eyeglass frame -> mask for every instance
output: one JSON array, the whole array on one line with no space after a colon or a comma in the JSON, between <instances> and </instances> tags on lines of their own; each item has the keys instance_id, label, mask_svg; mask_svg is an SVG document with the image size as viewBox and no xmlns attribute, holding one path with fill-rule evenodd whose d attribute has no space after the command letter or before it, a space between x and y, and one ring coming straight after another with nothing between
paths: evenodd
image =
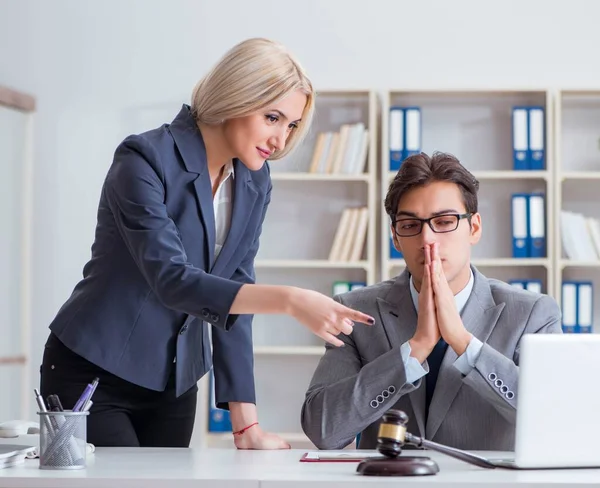
<instances>
[{"instance_id":1,"label":"eyeglass frame","mask_svg":"<svg viewBox=\"0 0 600 488\"><path fill-rule=\"evenodd\" d=\"M473 211L461 214L455 213L447 213L433 216L429 218L425 219L414 217L409 217L398 219L392 220L392 227L394 234L398 237L413 237L421 234L425 223L427 224L434 233L448 233L453 232L457 230L460 224L460 220L465 219L469 219L470 224L470 218L474 215ZM404 220L420 221L420 227L418 232L414 234L408 235L399 235L395 227L397 223ZM449 217L447 216L457 217L457 223L455 228L451 230L441 231L436 231L431 223L432 220L442 217Z\"/></svg>"}]
</instances>

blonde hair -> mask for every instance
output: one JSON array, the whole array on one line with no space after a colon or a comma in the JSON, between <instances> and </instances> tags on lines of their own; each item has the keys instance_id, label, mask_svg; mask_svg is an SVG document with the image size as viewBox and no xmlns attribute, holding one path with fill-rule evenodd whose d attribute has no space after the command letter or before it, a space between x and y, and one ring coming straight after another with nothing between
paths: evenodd
<instances>
[{"instance_id":1,"label":"blonde hair","mask_svg":"<svg viewBox=\"0 0 600 488\"><path fill-rule=\"evenodd\" d=\"M299 63L287 49L279 43L263 38L252 38L238 44L228 51L206 76L199 81L193 91L191 103L193 115L197 123L212 125L220 124L230 119L249 115L278 102L296 90L301 90L308 98L298 127L289 134L284 150L274 153L270 160L280 159L291 152L305 136L311 123L314 110L314 93L312 84Z\"/></svg>"}]
</instances>

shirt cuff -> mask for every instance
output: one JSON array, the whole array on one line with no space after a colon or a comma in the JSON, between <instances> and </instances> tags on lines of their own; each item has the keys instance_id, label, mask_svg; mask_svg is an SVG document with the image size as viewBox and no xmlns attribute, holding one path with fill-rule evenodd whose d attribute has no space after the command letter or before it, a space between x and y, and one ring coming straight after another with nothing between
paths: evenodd
<instances>
[{"instance_id":1,"label":"shirt cuff","mask_svg":"<svg viewBox=\"0 0 600 488\"><path fill-rule=\"evenodd\" d=\"M424 376L427 372L423 367L418 361L418 360L410 355L412 350L408 341L401 345L400 351L404 366L405 370L406 378L407 383L414 383Z\"/></svg>"},{"instance_id":2,"label":"shirt cuff","mask_svg":"<svg viewBox=\"0 0 600 488\"><path fill-rule=\"evenodd\" d=\"M469 374L474 367L476 362L478 359L482 348L484 344L473 335L464 353L460 356L457 359L454 363L454 367L455 367L465 376Z\"/></svg>"}]
</instances>

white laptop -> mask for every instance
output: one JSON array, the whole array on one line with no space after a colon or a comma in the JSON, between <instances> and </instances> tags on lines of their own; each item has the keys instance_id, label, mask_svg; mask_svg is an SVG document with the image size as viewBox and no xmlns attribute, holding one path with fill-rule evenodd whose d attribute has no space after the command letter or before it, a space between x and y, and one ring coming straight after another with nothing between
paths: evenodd
<instances>
[{"instance_id":1,"label":"white laptop","mask_svg":"<svg viewBox=\"0 0 600 488\"><path fill-rule=\"evenodd\" d=\"M517 469L600 467L600 334L527 334L521 339L519 384L518 388L515 456L513 460L488 459L496 466Z\"/></svg>"}]
</instances>

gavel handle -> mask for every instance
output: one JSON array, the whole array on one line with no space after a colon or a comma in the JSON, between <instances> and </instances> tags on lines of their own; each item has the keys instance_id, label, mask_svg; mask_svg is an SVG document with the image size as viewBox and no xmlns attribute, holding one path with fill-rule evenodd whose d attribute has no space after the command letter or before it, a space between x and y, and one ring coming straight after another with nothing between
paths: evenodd
<instances>
[{"instance_id":1,"label":"gavel handle","mask_svg":"<svg viewBox=\"0 0 600 488\"><path fill-rule=\"evenodd\" d=\"M422 438L406 432L405 435L405 442L420 447L424 447L442 453L460 460L483 468L493 469L497 467L487 460L487 459L459 449L447 446L428 440Z\"/></svg>"}]
</instances>

